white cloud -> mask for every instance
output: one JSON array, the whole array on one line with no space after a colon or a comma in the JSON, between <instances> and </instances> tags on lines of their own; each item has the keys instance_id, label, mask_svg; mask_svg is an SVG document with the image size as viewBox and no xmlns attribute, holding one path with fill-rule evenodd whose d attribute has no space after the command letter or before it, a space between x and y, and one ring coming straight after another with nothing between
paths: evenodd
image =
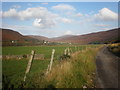
<instances>
[{"instance_id":1,"label":"white cloud","mask_svg":"<svg viewBox=\"0 0 120 90\"><path fill-rule=\"evenodd\" d=\"M38 18L40 19L35 19L33 23L33 26L41 28L47 28L51 27L55 25L55 22L53 20L49 19L44 19Z\"/></svg>"},{"instance_id":2,"label":"white cloud","mask_svg":"<svg viewBox=\"0 0 120 90\"><path fill-rule=\"evenodd\" d=\"M16 10L17 9L10 9L9 11L3 12L2 13L3 17L8 17L17 18L18 17L17 13L18 14Z\"/></svg>"},{"instance_id":3,"label":"white cloud","mask_svg":"<svg viewBox=\"0 0 120 90\"><path fill-rule=\"evenodd\" d=\"M100 27L106 27L111 25L105 24L95 24L95 26Z\"/></svg>"},{"instance_id":4,"label":"white cloud","mask_svg":"<svg viewBox=\"0 0 120 90\"><path fill-rule=\"evenodd\" d=\"M67 11L65 10L70 10L75 11L76 10L73 6L66 4L59 4L57 5L52 7L52 9L57 10L63 11L63 10Z\"/></svg>"},{"instance_id":5,"label":"white cloud","mask_svg":"<svg viewBox=\"0 0 120 90\"><path fill-rule=\"evenodd\" d=\"M65 23L71 23L73 21L71 19L65 18L61 18L61 21Z\"/></svg>"},{"instance_id":6,"label":"white cloud","mask_svg":"<svg viewBox=\"0 0 120 90\"><path fill-rule=\"evenodd\" d=\"M48 4L48 2L44 2L40 4L46 4L44 5Z\"/></svg>"},{"instance_id":7,"label":"white cloud","mask_svg":"<svg viewBox=\"0 0 120 90\"><path fill-rule=\"evenodd\" d=\"M3 17L10 17L14 18L17 17L17 19L23 20L35 18L41 18L50 17L51 18L52 17L53 18L59 15L55 14L54 14L48 11L47 8L43 7L37 7L35 8L27 8L26 10L20 11L16 11L16 9L11 9L8 11L3 12Z\"/></svg>"},{"instance_id":8,"label":"white cloud","mask_svg":"<svg viewBox=\"0 0 120 90\"><path fill-rule=\"evenodd\" d=\"M33 23L34 26L38 27L42 27L42 24L40 24L42 19L35 19Z\"/></svg>"},{"instance_id":9,"label":"white cloud","mask_svg":"<svg viewBox=\"0 0 120 90\"><path fill-rule=\"evenodd\" d=\"M81 17L84 15L80 13L77 13L76 16Z\"/></svg>"},{"instance_id":10,"label":"white cloud","mask_svg":"<svg viewBox=\"0 0 120 90\"><path fill-rule=\"evenodd\" d=\"M73 32L69 30L65 32L64 35L72 35L73 33Z\"/></svg>"},{"instance_id":11,"label":"white cloud","mask_svg":"<svg viewBox=\"0 0 120 90\"><path fill-rule=\"evenodd\" d=\"M6 18L11 18L20 20L24 20L35 19L33 23L33 26L41 28L47 28L55 26L57 22L70 23L73 21L70 19L61 17L57 14L55 14L47 10L47 8L43 7L37 7L35 8L28 8L24 10L20 11L18 11L15 9L11 9L7 11L3 12L1 13L3 13L3 17Z\"/></svg>"},{"instance_id":12,"label":"white cloud","mask_svg":"<svg viewBox=\"0 0 120 90\"><path fill-rule=\"evenodd\" d=\"M19 5L13 5L12 8L18 9L16 8L21 8L21 6Z\"/></svg>"},{"instance_id":13,"label":"white cloud","mask_svg":"<svg viewBox=\"0 0 120 90\"><path fill-rule=\"evenodd\" d=\"M99 12L99 13L94 15L97 20L110 21L117 20L118 18L118 14L114 12L107 8L102 8Z\"/></svg>"},{"instance_id":14,"label":"white cloud","mask_svg":"<svg viewBox=\"0 0 120 90\"><path fill-rule=\"evenodd\" d=\"M3 22L2 27L3 28L9 29L17 31L22 34L25 35L40 35L47 36L45 35L50 36L52 36L56 34L56 30L50 29L44 29L44 30L41 28L37 28L30 26L20 25L16 25L4 24Z\"/></svg>"},{"instance_id":15,"label":"white cloud","mask_svg":"<svg viewBox=\"0 0 120 90\"><path fill-rule=\"evenodd\" d=\"M59 17L59 15L55 14L47 10L47 8L44 8L45 7L27 8L26 10L23 10L23 11L17 11L16 9L10 9L10 10L3 12L3 16L5 19L7 16L8 18L19 19L20 20L36 19L33 23L34 26L38 27L39 26L40 28L48 28L52 26L55 25L57 19ZM38 21L41 19L41 22L39 24ZM38 18L37 20L36 18ZM38 19L39 19L39 20ZM38 20L38 21L37 21Z\"/></svg>"}]
</instances>

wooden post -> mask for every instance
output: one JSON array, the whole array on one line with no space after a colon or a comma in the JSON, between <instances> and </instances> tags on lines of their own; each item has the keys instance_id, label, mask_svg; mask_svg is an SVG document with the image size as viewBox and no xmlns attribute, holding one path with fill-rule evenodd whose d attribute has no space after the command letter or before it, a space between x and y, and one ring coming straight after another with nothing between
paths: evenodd
<instances>
[{"instance_id":1,"label":"wooden post","mask_svg":"<svg viewBox=\"0 0 120 90\"><path fill-rule=\"evenodd\" d=\"M52 50L51 60L49 68L49 71L51 71L53 61L54 57L55 49Z\"/></svg>"},{"instance_id":2,"label":"wooden post","mask_svg":"<svg viewBox=\"0 0 120 90\"><path fill-rule=\"evenodd\" d=\"M64 55L67 55L67 49L64 50Z\"/></svg>"},{"instance_id":3,"label":"wooden post","mask_svg":"<svg viewBox=\"0 0 120 90\"><path fill-rule=\"evenodd\" d=\"M54 57L55 49L53 49L52 52L50 64L49 64L47 69L46 74L50 71L51 71L53 61Z\"/></svg>"},{"instance_id":4,"label":"wooden post","mask_svg":"<svg viewBox=\"0 0 120 90\"><path fill-rule=\"evenodd\" d=\"M28 63L25 74L24 78L24 82L26 80L26 76L28 72L29 73L32 63L34 57L35 51L32 50L31 52L30 61L29 59Z\"/></svg>"},{"instance_id":5,"label":"wooden post","mask_svg":"<svg viewBox=\"0 0 120 90\"><path fill-rule=\"evenodd\" d=\"M70 57L70 50L68 46L68 54Z\"/></svg>"}]
</instances>

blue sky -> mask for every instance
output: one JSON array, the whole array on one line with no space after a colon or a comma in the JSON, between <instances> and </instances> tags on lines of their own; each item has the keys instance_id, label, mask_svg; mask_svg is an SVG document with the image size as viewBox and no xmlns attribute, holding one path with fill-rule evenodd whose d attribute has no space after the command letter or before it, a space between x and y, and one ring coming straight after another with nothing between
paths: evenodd
<instances>
[{"instance_id":1,"label":"blue sky","mask_svg":"<svg viewBox=\"0 0 120 90\"><path fill-rule=\"evenodd\" d=\"M118 24L117 22L118 16L118 3L116 2L35 2L3 2L2 5L2 10L0 13L2 13L2 27L12 29L19 32L24 35L40 35L48 37L55 37L65 35L71 35L69 34L76 35L80 35L94 32L105 31L110 29L117 28Z\"/></svg>"}]
</instances>

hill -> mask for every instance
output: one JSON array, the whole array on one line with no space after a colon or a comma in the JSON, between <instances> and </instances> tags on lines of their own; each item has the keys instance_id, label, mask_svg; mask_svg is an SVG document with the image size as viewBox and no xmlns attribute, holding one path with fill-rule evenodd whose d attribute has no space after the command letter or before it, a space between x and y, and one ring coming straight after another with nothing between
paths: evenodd
<instances>
[{"instance_id":1,"label":"hill","mask_svg":"<svg viewBox=\"0 0 120 90\"><path fill-rule=\"evenodd\" d=\"M48 40L49 42L49 38L43 36L39 36L29 35L27 36L38 40L40 41L43 40Z\"/></svg>"},{"instance_id":2,"label":"hill","mask_svg":"<svg viewBox=\"0 0 120 90\"><path fill-rule=\"evenodd\" d=\"M115 28L117 29L114 29L106 31L92 33L81 35L67 35L59 37L51 38L49 38L42 36L29 35L25 36L21 34L18 32L8 29L1 29L2 31L2 39L3 45L13 45L14 42L14 44L17 43L17 45L42 45L44 44L44 41L54 42L59 43L57 42L61 43L59 42L70 43L85 44L100 44L107 43L120 42L118 38L119 38L120 38L120 37L118 37L118 32L120 28Z\"/></svg>"},{"instance_id":3,"label":"hill","mask_svg":"<svg viewBox=\"0 0 120 90\"><path fill-rule=\"evenodd\" d=\"M24 40L24 36L18 32L8 29L1 29L2 31L2 39L3 41L14 40L22 40L23 41Z\"/></svg>"},{"instance_id":4,"label":"hill","mask_svg":"<svg viewBox=\"0 0 120 90\"><path fill-rule=\"evenodd\" d=\"M31 45L38 41L37 39L32 38L28 36L25 36L16 31L15 31L8 29L0 29L0 35L2 35L2 45L5 46L10 46L17 45L17 46L21 45L19 46L24 45L29 45L30 44Z\"/></svg>"},{"instance_id":5,"label":"hill","mask_svg":"<svg viewBox=\"0 0 120 90\"><path fill-rule=\"evenodd\" d=\"M117 42L119 37L118 36L118 31L120 28L116 29L114 29L106 31L99 32L93 33L82 35L75 35L65 36L54 38L52 38L53 41L58 42L63 42L72 43L87 44L95 44L104 43Z\"/></svg>"}]
</instances>

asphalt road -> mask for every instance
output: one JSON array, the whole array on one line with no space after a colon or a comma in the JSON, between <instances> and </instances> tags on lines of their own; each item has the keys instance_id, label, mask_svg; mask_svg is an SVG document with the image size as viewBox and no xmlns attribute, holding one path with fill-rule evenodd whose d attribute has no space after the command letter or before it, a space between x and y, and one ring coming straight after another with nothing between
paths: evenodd
<instances>
[{"instance_id":1,"label":"asphalt road","mask_svg":"<svg viewBox=\"0 0 120 90\"><path fill-rule=\"evenodd\" d=\"M119 87L120 89L119 80L120 82L120 78L118 78L119 73L118 75L119 72L120 74L120 70L118 69L120 66L118 66L119 61L120 63L120 58L114 55L110 52L109 51L107 48L108 47L105 47L101 49L98 53L96 59L97 73L97 81L96 79L97 85L96 83L97 88L117 88Z\"/></svg>"}]
</instances>

